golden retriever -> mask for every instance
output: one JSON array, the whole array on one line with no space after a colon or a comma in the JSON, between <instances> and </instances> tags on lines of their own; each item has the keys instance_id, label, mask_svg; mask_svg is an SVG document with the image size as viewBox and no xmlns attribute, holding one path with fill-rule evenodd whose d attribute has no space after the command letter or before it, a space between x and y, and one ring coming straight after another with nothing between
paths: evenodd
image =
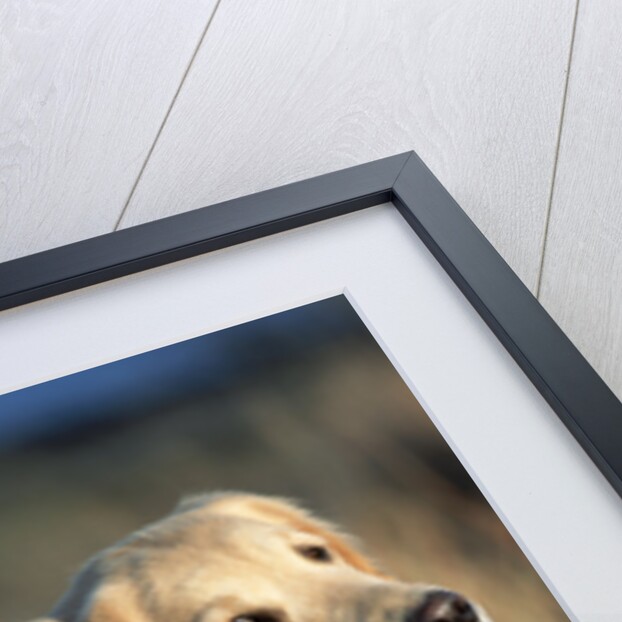
<instances>
[{"instance_id":1,"label":"golden retriever","mask_svg":"<svg viewBox=\"0 0 622 622\"><path fill-rule=\"evenodd\" d=\"M318 520L299 507L285 500L240 493L221 493L185 499L171 515L138 531L92 558L76 576L70 588L43 622L490 622L481 608L456 593L435 587L399 582L383 574L353 546L349 538L324 521Z\"/></svg>"}]
</instances>

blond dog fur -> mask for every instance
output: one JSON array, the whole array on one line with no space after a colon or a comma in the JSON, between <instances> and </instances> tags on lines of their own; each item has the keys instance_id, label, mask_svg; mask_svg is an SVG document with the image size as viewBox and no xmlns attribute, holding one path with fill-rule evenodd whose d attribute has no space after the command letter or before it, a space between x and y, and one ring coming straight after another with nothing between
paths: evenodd
<instances>
[{"instance_id":1,"label":"blond dog fur","mask_svg":"<svg viewBox=\"0 0 622 622\"><path fill-rule=\"evenodd\" d=\"M240 493L223 493L188 498L169 516L138 531L97 555L86 564L48 617L37 622L401 622L405 620L490 622L478 606L473 604L470 615L453 617L439 606L434 613L422 613L428 595L433 593L431 586L405 583L390 579L357 550L349 537L288 501Z\"/></svg>"}]
</instances>

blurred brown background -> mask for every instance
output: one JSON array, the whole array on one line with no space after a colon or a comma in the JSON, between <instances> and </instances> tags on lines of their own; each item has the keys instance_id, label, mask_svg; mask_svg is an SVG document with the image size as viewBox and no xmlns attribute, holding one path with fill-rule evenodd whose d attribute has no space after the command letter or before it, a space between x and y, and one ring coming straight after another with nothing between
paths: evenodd
<instances>
[{"instance_id":1,"label":"blurred brown background","mask_svg":"<svg viewBox=\"0 0 622 622\"><path fill-rule=\"evenodd\" d=\"M58 430L15 443L0 454L0 620L26 620L46 612L66 587L68 579L88 556L128 533L168 512L182 494L211 490L234 489L294 497L316 513L338 523L361 539L365 550L388 571L404 579L447 585L483 603L497 622L552 622L568 620L371 336L343 300L324 303L324 312L342 318L339 327L324 331L317 315L310 317L305 309L290 312L289 321L265 329L267 319L254 322L261 335L243 339L247 362L241 373L234 364L225 380L205 383L172 400L140 404L132 417L115 412ZM232 349L224 349L232 359Z\"/></svg>"}]
</instances>

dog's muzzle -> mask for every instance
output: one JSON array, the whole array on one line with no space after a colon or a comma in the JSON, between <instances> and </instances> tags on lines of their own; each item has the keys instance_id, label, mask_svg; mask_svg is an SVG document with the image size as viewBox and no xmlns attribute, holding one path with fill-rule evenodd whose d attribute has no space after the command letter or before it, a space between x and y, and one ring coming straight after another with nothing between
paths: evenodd
<instances>
[{"instance_id":1,"label":"dog's muzzle","mask_svg":"<svg viewBox=\"0 0 622 622\"><path fill-rule=\"evenodd\" d=\"M429 592L426 596L423 603L415 609L408 612L404 618L404 622L479 622L480 619L474 608L467 599L457 593L441 590Z\"/></svg>"}]
</instances>

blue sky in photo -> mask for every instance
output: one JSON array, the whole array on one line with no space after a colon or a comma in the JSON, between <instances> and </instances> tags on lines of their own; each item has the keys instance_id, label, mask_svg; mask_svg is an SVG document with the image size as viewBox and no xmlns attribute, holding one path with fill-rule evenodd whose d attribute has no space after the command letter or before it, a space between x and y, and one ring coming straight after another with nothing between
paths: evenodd
<instances>
[{"instance_id":1,"label":"blue sky in photo","mask_svg":"<svg viewBox=\"0 0 622 622\"><path fill-rule=\"evenodd\" d=\"M223 389L259 368L298 356L305 351L347 335L366 333L366 328L343 296L338 296L204 336L182 342L0 396L0 451L61 434L64 430L114 417L124 418L185 397Z\"/></svg>"}]
</instances>

